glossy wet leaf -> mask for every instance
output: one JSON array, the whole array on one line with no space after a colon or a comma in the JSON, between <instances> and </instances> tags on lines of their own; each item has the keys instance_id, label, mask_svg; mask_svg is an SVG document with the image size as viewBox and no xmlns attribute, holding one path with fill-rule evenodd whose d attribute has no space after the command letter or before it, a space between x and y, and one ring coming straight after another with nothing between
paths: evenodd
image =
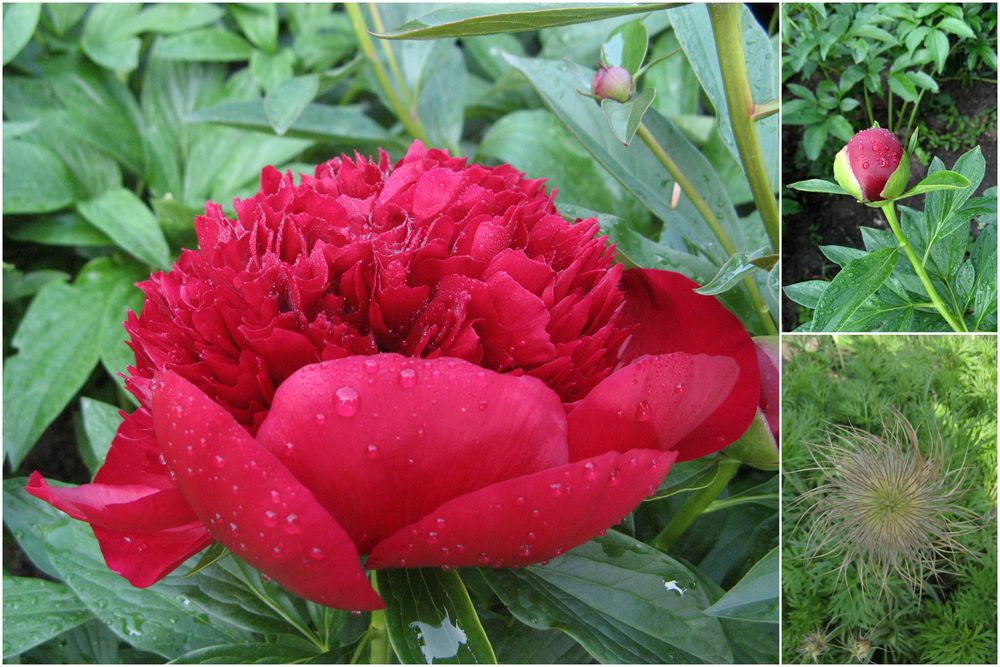
<instances>
[{"instance_id":1,"label":"glossy wet leaf","mask_svg":"<svg viewBox=\"0 0 1000 667\"><path fill-rule=\"evenodd\" d=\"M79 204L78 211L83 218L102 231L121 248L133 256L154 268L165 268L169 261L169 248L155 217L146 205L130 190L120 188L108 191L96 198Z\"/></svg>"},{"instance_id":2,"label":"glossy wet leaf","mask_svg":"<svg viewBox=\"0 0 1000 667\"><path fill-rule=\"evenodd\" d=\"M899 248L886 248L852 260L845 266L824 291L817 304L811 325L811 331L841 331L855 312L886 280L893 270L899 258Z\"/></svg>"},{"instance_id":3,"label":"glossy wet leaf","mask_svg":"<svg viewBox=\"0 0 1000 667\"><path fill-rule=\"evenodd\" d=\"M755 564L743 578L719 600L706 610L706 614L714 616L769 623L778 623L779 555L776 547Z\"/></svg>"},{"instance_id":4,"label":"glossy wet leaf","mask_svg":"<svg viewBox=\"0 0 1000 667\"><path fill-rule=\"evenodd\" d=\"M808 308L814 309L818 303L820 298L830 282L821 280L813 280L786 286L784 288L785 295L795 302Z\"/></svg>"},{"instance_id":5,"label":"glossy wet leaf","mask_svg":"<svg viewBox=\"0 0 1000 667\"><path fill-rule=\"evenodd\" d=\"M801 191L841 195L849 195L839 184L821 179L807 179L807 180L795 182L787 185L788 188Z\"/></svg>"},{"instance_id":6,"label":"glossy wet leaf","mask_svg":"<svg viewBox=\"0 0 1000 667\"><path fill-rule=\"evenodd\" d=\"M19 352L6 360L4 370L4 451L15 470L44 430L58 415L83 384L96 364L108 341L101 334L111 313L121 322L122 305L134 289L133 283L138 279L133 268L113 264L108 258L91 262L91 269L73 284L51 283L39 292L15 332L11 345Z\"/></svg>"},{"instance_id":7,"label":"glossy wet leaf","mask_svg":"<svg viewBox=\"0 0 1000 667\"><path fill-rule=\"evenodd\" d=\"M964 176L956 172L945 170L930 172L928 176L923 179L896 199L902 199L938 190L957 189L961 189L970 187L970 181Z\"/></svg>"},{"instance_id":8,"label":"glossy wet leaf","mask_svg":"<svg viewBox=\"0 0 1000 667\"><path fill-rule=\"evenodd\" d=\"M645 25L640 21L632 21L614 30L602 47L602 59L604 64L615 67L621 67L635 75L644 62L648 46L649 37Z\"/></svg>"},{"instance_id":9,"label":"glossy wet leaf","mask_svg":"<svg viewBox=\"0 0 1000 667\"><path fill-rule=\"evenodd\" d=\"M86 439L86 448L81 442L81 455L92 474L103 464L122 418L118 407L87 397L82 397L80 404L81 413Z\"/></svg>"},{"instance_id":10,"label":"glossy wet leaf","mask_svg":"<svg viewBox=\"0 0 1000 667\"><path fill-rule=\"evenodd\" d=\"M423 569L379 570L377 577L379 591L386 603L386 624L393 650L404 664L496 664L496 657L463 583L457 572L425 568Z\"/></svg>"},{"instance_id":11,"label":"glossy wet leaf","mask_svg":"<svg viewBox=\"0 0 1000 667\"><path fill-rule=\"evenodd\" d=\"M293 124L299 119L303 112L316 96L319 88L319 77L314 74L297 77L281 82L266 96L264 103L264 108L270 123L276 134L284 135Z\"/></svg>"},{"instance_id":12,"label":"glossy wet leaf","mask_svg":"<svg viewBox=\"0 0 1000 667\"><path fill-rule=\"evenodd\" d=\"M695 291L700 294L709 295L716 295L726 291L738 285L743 278L763 268L758 263L767 258L772 257L770 246L765 246L751 253L738 253L730 257L720 268L717 274L707 283L703 285Z\"/></svg>"},{"instance_id":13,"label":"glossy wet leaf","mask_svg":"<svg viewBox=\"0 0 1000 667\"><path fill-rule=\"evenodd\" d=\"M652 88L647 88L627 102L621 103L608 99L601 100L601 108L616 138L627 146L631 143L644 115L654 100L655 92Z\"/></svg>"},{"instance_id":14,"label":"glossy wet leaf","mask_svg":"<svg viewBox=\"0 0 1000 667\"><path fill-rule=\"evenodd\" d=\"M376 36L388 39L430 39L529 31L600 20L629 14L644 13L671 6L670 4L630 4L608 5L579 3L555 4L526 3L517 5L501 4L456 4L436 9Z\"/></svg>"},{"instance_id":15,"label":"glossy wet leaf","mask_svg":"<svg viewBox=\"0 0 1000 667\"><path fill-rule=\"evenodd\" d=\"M709 599L695 575L685 566L655 549L615 531L609 531L607 535L580 546L545 566L538 565L520 569L480 570L487 581L511 612L522 622L539 629L558 628L571 635L599 662L628 663L731 662L733 657L719 621L702 613L709 605Z\"/></svg>"},{"instance_id":16,"label":"glossy wet leaf","mask_svg":"<svg viewBox=\"0 0 1000 667\"><path fill-rule=\"evenodd\" d=\"M92 618L90 612L65 585L37 578L8 576L3 575L3 658L8 659L40 644L50 640Z\"/></svg>"}]
</instances>

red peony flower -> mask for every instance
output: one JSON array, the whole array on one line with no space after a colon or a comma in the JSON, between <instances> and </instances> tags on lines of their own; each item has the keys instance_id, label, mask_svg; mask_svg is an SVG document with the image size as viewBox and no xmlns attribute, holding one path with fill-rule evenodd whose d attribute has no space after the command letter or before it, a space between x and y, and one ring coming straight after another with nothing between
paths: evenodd
<instances>
[{"instance_id":1,"label":"red peony flower","mask_svg":"<svg viewBox=\"0 0 1000 667\"><path fill-rule=\"evenodd\" d=\"M195 222L200 249L184 251L172 269L139 285L147 295L142 312L125 323L137 361L126 382L142 406L124 420L95 482L75 488L52 488L35 472L27 491L92 526L109 567L140 587L154 583L215 540L301 597L331 606L366 610L383 606L358 561L366 553L368 569L429 566L522 566L553 558L615 524L657 487L673 462L715 452L741 435L754 417L760 393L756 348L737 319L710 297L694 294L695 283L675 272L622 269L592 219L566 224L540 181L527 179L511 167L473 166L416 142L401 161L335 158L300 181L266 167L258 195L235 203L235 221L211 203Z\"/></svg>"}]
</instances>

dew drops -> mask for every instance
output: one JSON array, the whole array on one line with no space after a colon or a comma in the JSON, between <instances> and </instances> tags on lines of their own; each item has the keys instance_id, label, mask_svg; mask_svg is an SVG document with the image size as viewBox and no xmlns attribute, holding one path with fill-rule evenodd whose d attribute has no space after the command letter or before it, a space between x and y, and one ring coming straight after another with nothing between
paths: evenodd
<instances>
[{"instance_id":1,"label":"dew drops","mask_svg":"<svg viewBox=\"0 0 1000 667\"><path fill-rule=\"evenodd\" d=\"M219 454L214 457L214 463L216 468L221 469L225 467L225 458Z\"/></svg>"},{"instance_id":2,"label":"dew drops","mask_svg":"<svg viewBox=\"0 0 1000 667\"><path fill-rule=\"evenodd\" d=\"M611 470L609 477L609 483L612 485L617 485L620 481L620 471L617 467Z\"/></svg>"},{"instance_id":3,"label":"dew drops","mask_svg":"<svg viewBox=\"0 0 1000 667\"><path fill-rule=\"evenodd\" d=\"M378 370L378 362L374 359L368 358L364 360L363 365L364 369L367 374L371 375L375 374Z\"/></svg>"},{"instance_id":4,"label":"dew drops","mask_svg":"<svg viewBox=\"0 0 1000 667\"><path fill-rule=\"evenodd\" d=\"M280 546L274 546L272 550L274 556L278 558L282 557L283 552Z\"/></svg>"},{"instance_id":5,"label":"dew drops","mask_svg":"<svg viewBox=\"0 0 1000 667\"><path fill-rule=\"evenodd\" d=\"M282 448L281 453L287 458L291 458L294 454L295 445L291 441L287 441Z\"/></svg>"},{"instance_id":6,"label":"dew drops","mask_svg":"<svg viewBox=\"0 0 1000 667\"><path fill-rule=\"evenodd\" d=\"M404 388L413 388L417 383L417 375L415 370L411 368L405 368L400 370L398 376L398 383Z\"/></svg>"},{"instance_id":7,"label":"dew drops","mask_svg":"<svg viewBox=\"0 0 1000 667\"><path fill-rule=\"evenodd\" d=\"M674 392L679 395L684 393L686 389L686 385L682 382L678 382L675 386L674 388Z\"/></svg>"},{"instance_id":8,"label":"dew drops","mask_svg":"<svg viewBox=\"0 0 1000 667\"><path fill-rule=\"evenodd\" d=\"M490 561L490 557L487 552L483 551L478 555L478 561L483 564L488 564Z\"/></svg>"},{"instance_id":9,"label":"dew drops","mask_svg":"<svg viewBox=\"0 0 1000 667\"><path fill-rule=\"evenodd\" d=\"M348 386L342 386L335 393L335 408L337 413L343 417L351 417L355 415L358 409L359 399L358 391Z\"/></svg>"},{"instance_id":10,"label":"dew drops","mask_svg":"<svg viewBox=\"0 0 1000 667\"><path fill-rule=\"evenodd\" d=\"M136 547L139 552L143 552L147 550L149 545L145 542L141 541L137 543Z\"/></svg>"},{"instance_id":11,"label":"dew drops","mask_svg":"<svg viewBox=\"0 0 1000 667\"><path fill-rule=\"evenodd\" d=\"M277 513L272 510L268 510L264 512L264 524L269 527L273 527L277 525Z\"/></svg>"},{"instance_id":12,"label":"dew drops","mask_svg":"<svg viewBox=\"0 0 1000 667\"><path fill-rule=\"evenodd\" d=\"M862 168L867 170L868 169L870 168L870 163L866 161L862 163Z\"/></svg>"},{"instance_id":13,"label":"dew drops","mask_svg":"<svg viewBox=\"0 0 1000 667\"><path fill-rule=\"evenodd\" d=\"M523 496L518 496L515 502L519 505L524 505L525 501L525 497Z\"/></svg>"},{"instance_id":14,"label":"dew drops","mask_svg":"<svg viewBox=\"0 0 1000 667\"><path fill-rule=\"evenodd\" d=\"M645 400L640 400L637 406L636 415L637 422L647 422L651 416L651 409L649 403Z\"/></svg>"},{"instance_id":15,"label":"dew drops","mask_svg":"<svg viewBox=\"0 0 1000 667\"><path fill-rule=\"evenodd\" d=\"M326 422L326 415L323 413L317 413L315 416L315 422L317 426L323 426Z\"/></svg>"},{"instance_id":16,"label":"dew drops","mask_svg":"<svg viewBox=\"0 0 1000 667\"><path fill-rule=\"evenodd\" d=\"M230 522L229 525L230 530L234 533L238 532L238 527L236 523L234 522Z\"/></svg>"},{"instance_id":17,"label":"dew drops","mask_svg":"<svg viewBox=\"0 0 1000 667\"><path fill-rule=\"evenodd\" d=\"M408 554L412 552L414 545L411 543L407 543L401 548L401 552L404 554Z\"/></svg>"},{"instance_id":18,"label":"dew drops","mask_svg":"<svg viewBox=\"0 0 1000 667\"><path fill-rule=\"evenodd\" d=\"M350 614L355 617L359 617L361 616L363 612L359 610L351 610Z\"/></svg>"},{"instance_id":19,"label":"dew drops","mask_svg":"<svg viewBox=\"0 0 1000 667\"><path fill-rule=\"evenodd\" d=\"M434 531L430 531L426 534L425 541L429 544L435 544L438 540L438 532Z\"/></svg>"},{"instance_id":20,"label":"dew drops","mask_svg":"<svg viewBox=\"0 0 1000 667\"><path fill-rule=\"evenodd\" d=\"M487 410L488 406L487 402L485 401L480 401L478 405L479 412L483 412Z\"/></svg>"},{"instance_id":21,"label":"dew drops","mask_svg":"<svg viewBox=\"0 0 1000 667\"><path fill-rule=\"evenodd\" d=\"M559 483L549 484L549 491L552 496L558 497L563 494L563 485Z\"/></svg>"},{"instance_id":22,"label":"dew drops","mask_svg":"<svg viewBox=\"0 0 1000 667\"><path fill-rule=\"evenodd\" d=\"M437 517L435 520L435 524L438 529L443 529L446 523L446 521L444 517Z\"/></svg>"},{"instance_id":23,"label":"dew drops","mask_svg":"<svg viewBox=\"0 0 1000 667\"><path fill-rule=\"evenodd\" d=\"M373 444L369 444L366 448L366 456L369 460L373 460L377 458L379 453L379 449L377 445Z\"/></svg>"},{"instance_id":24,"label":"dew drops","mask_svg":"<svg viewBox=\"0 0 1000 667\"><path fill-rule=\"evenodd\" d=\"M281 493L276 489L270 489L269 495L271 502L275 504L279 503L281 500Z\"/></svg>"},{"instance_id":25,"label":"dew drops","mask_svg":"<svg viewBox=\"0 0 1000 667\"><path fill-rule=\"evenodd\" d=\"M285 517L284 528L285 532L291 534L297 534L301 532L301 528L298 515L294 514L290 514Z\"/></svg>"},{"instance_id":26,"label":"dew drops","mask_svg":"<svg viewBox=\"0 0 1000 667\"><path fill-rule=\"evenodd\" d=\"M531 545L524 543L519 548L519 554L523 557L527 557L531 555L532 549Z\"/></svg>"},{"instance_id":27,"label":"dew drops","mask_svg":"<svg viewBox=\"0 0 1000 667\"><path fill-rule=\"evenodd\" d=\"M584 474L587 480L594 480L597 476L596 465L592 462L589 461L584 464Z\"/></svg>"},{"instance_id":28,"label":"dew drops","mask_svg":"<svg viewBox=\"0 0 1000 667\"><path fill-rule=\"evenodd\" d=\"M441 554L444 556L448 556L450 552L450 551L449 547L444 546L446 547L441 547Z\"/></svg>"},{"instance_id":29,"label":"dew drops","mask_svg":"<svg viewBox=\"0 0 1000 667\"><path fill-rule=\"evenodd\" d=\"M326 556L326 555L322 548L318 546L313 546L308 553L309 558L313 560L323 560Z\"/></svg>"}]
</instances>

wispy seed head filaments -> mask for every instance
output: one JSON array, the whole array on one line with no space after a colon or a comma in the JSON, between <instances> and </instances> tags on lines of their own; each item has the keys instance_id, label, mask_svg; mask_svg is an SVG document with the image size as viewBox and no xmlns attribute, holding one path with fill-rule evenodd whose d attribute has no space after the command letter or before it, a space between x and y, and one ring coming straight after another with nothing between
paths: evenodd
<instances>
[{"instance_id":1,"label":"wispy seed head filaments","mask_svg":"<svg viewBox=\"0 0 1000 667\"><path fill-rule=\"evenodd\" d=\"M863 589L872 583L880 596L889 592L889 581L897 577L910 591L919 594L926 582L946 571L955 554L964 549L956 538L972 529L971 514L959 505L964 474L963 466L949 468L940 434L937 430L927 440L919 441L915 429L901 414L894 413L884 424L882 437L850 427L837 427L828 431L828 442L811 447L820 483L801 499L811 505L805 516L812 523L806 538L808 556L840 558L838 577L843 577L849 567L855 567Z\"/></svg>"}]
</instances>

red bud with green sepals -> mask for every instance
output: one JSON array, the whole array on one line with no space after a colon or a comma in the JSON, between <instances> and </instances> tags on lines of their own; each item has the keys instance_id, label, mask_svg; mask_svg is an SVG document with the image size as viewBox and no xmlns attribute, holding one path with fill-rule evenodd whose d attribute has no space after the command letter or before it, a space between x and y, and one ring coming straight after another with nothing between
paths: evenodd
<instances>
[{"instance_id":1,"label":"red bud with green sepals","mask_svg":"<svg viewBox=\"0 0 1000 667\"><path fill-rule=\"evenodd\" d=\"M834 167L835 178L846 191L860 201L877 201L896 198L905 190L909 177L909 160L896 136L887 129L874 127L857 133L836 156Z\"/></svg>"},{"instance_id":2,"label":"red bud with green sepals","mask_svg":"<svg viewBox=\"0 0 1000 667\"><path fill-rule=\"evenodd\" d=\"M629 101L634 93L635 89L634 81L630 72L622 67L608 67L600 66L596 72L592 80L591 93L599 99L610 99L622 103Z\"/></svg>"}]
</instances>

